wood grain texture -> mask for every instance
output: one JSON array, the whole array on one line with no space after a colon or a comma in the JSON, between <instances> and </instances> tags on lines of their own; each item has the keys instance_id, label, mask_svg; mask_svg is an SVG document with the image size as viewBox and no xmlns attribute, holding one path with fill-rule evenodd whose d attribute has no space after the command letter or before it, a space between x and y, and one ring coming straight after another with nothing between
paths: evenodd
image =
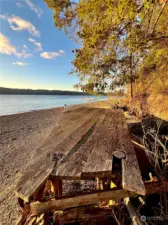
<instances>
[{"instance_id":1,"label":"wood grain texture","mask_svg":"<svg viewBox=\"0 0 168 225\"><path fill-rule=\"evenodd\" d=\"M66 177L75 179L76 178L80 178L83 171L83 168L88 159L88 157L94 147L94 146L97 142L97 135L96 135L101 124L105 118L104 114L99 120L95 126L92 134L85 143L81 146L72 154L66 159L59 164L56 169L55 175L61 177Z\"/></svg>"},{"instance_id":2,"label":"wood grain texture","mask_svg":"<svg viewBox=\"0 0 168 225\"><path fill-rule=\"evenodd\" d=\"M139 195L133 192L129 192L129 191L118 188L112 188L114 189L103 191L96 191L92 193L79 195L77 196L63 197L56 200L54 199L44 202L37 202L39 201L30 204L31 212L32 214L37 215L53 210L57 211L60 210L76 207L80 206L89 205L100 202L108 200L116 200L128 198L135 198ZM152 183L147 183L145 186L147 190L147 194L149 195L151 194L163 192L163 190L168 191L167 190L167 188L163 189L163 187L168 187L167 182L166 181L164 185L162 182L156 182Z\"/></svg>"},{"instance_id":3,"label":"wood grain texture","mask_svg":"<svg viewBox=\"0 0 168 225\"><path fill-rule=\"evenodd\" d=\"M131 139L129 134L128 129L124 115L123 114L122 125L123 129L120 131L122 132L120 138L122 141L122 143L121 150L126 152L126 158L122 160L122 185L124 189L143 195L145 195L146 192L144 184L142 180L141 171L140 173L139 165L137 159Z\"/></svg>"},{"instance_id":4,"label":"wood grain texture","mask_svg":"<svg viewBox=\"0 0 168 225\"><path fill-rule=\"evenodd\" d=\"M28 203L30 201L31 197L35 195L51 174L63 178L69 178L76 179L88 177L111 177L112 171L113 152L118 151L123 151L126 155L125 159L122 159L122 184L124 189L141 194L145 194L145 188L141 178L141 175L135 153L132 145L124 115L121 111L107 109L105 110L93 108L80 107L74 110L66 111L63 115L57 126L53 130L51 134L47 139L36 151L26 169L17 187L17 195ZM50 155L53 153L61 153L64 157L57 163L51 160Z\"/></svg>"},{"instance_id":5,"label":"wood grain texture","mask_svg":"<svg viewBox=\"0 0 168 225\"><path fill-rule=\"evenodd\" d=\"M92 150L88 156L87 162L85 164L82 171L83 174L94 173L98 173L102 172L104 175L107 171L108 175L110 173L112 174L112 158L113 153L116 149L118 144L118 135L119 129L123 129L122 128L121 126L117 131L117 125L120 120L120 114L116 111L111 110L107 110L106 113L106 117L97 130L93 139L96 140L94 145L92 146Z\"/></svg>"},{"instance_id":6,"label":"wood grain texture","mask_svg":"<svg viewBox=\"0 0 168 225\"><path fill-rule=\"evenodd\" d=\"M138 163L128 131L127 125L125 120L124 115L121 111L113 110L106 110L105 115L100 118L96 125L92 134L84 144L65 160L60 163L56 168L55 175L60 177L76 179L92 177L110 177L112 174L112 165L113 153L114 151L117 155L117 151L125 153L125 157L122 161L122 184L124 189L137 193L144 194L145 192L145 188L142 180L140 171Z\"/></svg>"},{"instance_id":7,"label":"wood grain texture","mask_svg":"<svg viewBox=\"0 0 168 225\"><path fill-rule=\"evenodd\" d=\"M51 134L43 144L37 149L35 153L32 157L29 164L28 164L22 177L20 181L17 186L17 190L16 194L27 202L29 202L32 196L36 194L36 193L46 181L50 175L54 167L55 162L50 160L50 154L54 152L58 152L66 154L71 150L71 148L75 146L77 141L79 141L83 135L88 132L89 127L87 123L89 121L93 121L91 125L96 121L96 117L98 120L99 113L102 111L99 109L79 108L79 109L65 113L59 122L59 125L53 130ZM82 126L82 130L80 133L79 131ZM67 141L70 144L66 145Z\"/></svg>"},{"instance_id":8,"label":"wood grain texture","mask_svg":"<svg viewBox=\"0 0 168 225\"><path fill-rule=\"evenodd\" d=\"M85 221L92 220L96 218L97 219L108 216L111 216L112 218L112 209L110 208L101 208L92 206L88 207L89 206L85 206L83 207L75 208L62 211L55 211L54 214L54 221L59 224L60 221L64 221L64 224L69 224L74 222L75 221Z\"/></svg>"},{"instance_id":9,"label":"wood grain texture","mask_svg":"<svg viewBox=\"0 0 168 225\"><path fill-rule=\"evenodd\" d=\"M113 199L115 200L125 198L130 196L128 192L125 190L117 189L115 190L105 191L101 191L94 193L89 194L85 194L78 196L63 198L55 200L50 200L46 202L35 202L30 204L31 210L32 215L40 215L40 214L54 210L56 211L60 210L65 209L92 204L107 200Z\"/></svg>"}]
</instances>

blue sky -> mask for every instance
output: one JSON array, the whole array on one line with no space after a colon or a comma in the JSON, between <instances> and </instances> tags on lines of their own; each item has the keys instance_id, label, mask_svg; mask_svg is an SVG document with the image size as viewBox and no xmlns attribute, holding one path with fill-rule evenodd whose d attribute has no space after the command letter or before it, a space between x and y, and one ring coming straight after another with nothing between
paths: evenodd
<instances>
[{"instance_id":1,"label":"blue sky","mask_svg":"<svg viewBox=\"0 0 168 225\"><path fill-rule=\"evenodd\" d=\"M19 88L30 88L37 89L41 88L46 89L73 90L73 85L79 82L77 76L69 76L68 74L73 67L72 64L73 57L72 50L77 47L74 42L65 35L63 31L57 30L54 26L54 22L52 18L52 10L47 8L47 6L43 0L0 0L0 86Z\"/></svg>"}]
</instances>

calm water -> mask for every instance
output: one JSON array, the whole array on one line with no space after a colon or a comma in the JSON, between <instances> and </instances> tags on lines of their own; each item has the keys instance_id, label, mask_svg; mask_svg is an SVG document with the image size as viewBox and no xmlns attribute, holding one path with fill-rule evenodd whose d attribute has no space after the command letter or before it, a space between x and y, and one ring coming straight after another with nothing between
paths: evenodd
<instances>
[{"instance_id":1,"label":"calm water","mask_svg":"<svg viewBox=\"0 0 168 225\"><path fill-rule=\"evenodd\" d=\"M35 110L52 108L62 106L64 106L64 104L69 105L76 104L80 104L88 102L104 100L106 99L106 97L102 97L84 96L74 96L66 95L62 96L56 95L51 96L49 95L0 95L0 115L6 115L13 114Z\"/></svg>"}]
</instances>

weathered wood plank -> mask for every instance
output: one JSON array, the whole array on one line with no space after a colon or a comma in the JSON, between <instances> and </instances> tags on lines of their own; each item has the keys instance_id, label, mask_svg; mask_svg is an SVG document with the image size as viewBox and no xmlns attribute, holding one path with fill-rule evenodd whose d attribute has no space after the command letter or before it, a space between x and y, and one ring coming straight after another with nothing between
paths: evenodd
<instances>
[{"instance_id":1,"label":"weathered wood plank","mask_svg":"<svg viewBox=\"0 0 168 225\"><path fill-rule=\"evenodd\" d=\"M54 129L50 136L36 152L26 170L24 175L19 183L17 191L18 196L28 202L35 191L37 191L49 176L54 168L55 162L50 161L49 154L53 152L63 153L65 156L57 166L55 171L51 174L61 177L76 177L76 178L88 176L112 176L112 160L114 151L123 151L126 155L125 159L122 159L123 188L137 193L144 194L145 190L142 180L137 160L128 132L128 130L124 116L122 112L114 110L105 110L105 116L100 117L104 112L100 109L82 108L84 109L79 108L76 110L65 113L60 121L58 126ZM90 129L91 129L92 136L87 135ZM88 136L82 140L84 135ZM93 127L96 122L95 128Z\"/></svg>"},{"instance_id":2,"label":"weathered wood plank","mask_svg":"<svg viewBox=\"0 0 168 225\"><path fill-rule=\"evenodd\" d=\"M50 160L50 153L57 152L61 153L66 154L76 145L76 142L80 140L82 136L86 134L90 128L89 126L93 126L93 125L99 117L102 110L100 109L92 109L85 108L76 110L80 113L72 111L69 115L65 115L59 122L60 125L55 128L49 137L44 143L41 147L39 147L33 156L30 162L26 168L25 172L20 181L17 187L17 195L21 198L28 202L34 193L39 190L51 173L54 167L55 162ZM93 118L93 122L88 125L87 121L92 121ZM70 144L64 145L63 142L67 143L67 139ZM82 132L79 132L81 127L82 127ZM61 144L64 146L61 148L60 149ZM67 126L63 126L63 124Z\"/></svg>"},{"instance_id":3,"label":"weathered wood plank","mask_svg":"<svg viewBox=\"0 0 168 225\"><path fill-rule=\"evenodd\" d=\"M55 211L54 214L54 221L57 223L61 222L59 221L64 221L64 224L68 224L71 222L81 221L92 220L96 218L98 219L99 218L110 216L112 217L112 208L106 208L92 207L90 207L86 206L82 207L70 209L63 211Z\"/></svg>"},{"instance_id":4,"label":"weathered wood plank","mask_svg":"<svg viewBox=\"0 0 168 225\"><path fill-rule=\"evenodd\" d=\"M122 127L119 127L119 129L117 129L118 124L120 120L120 115L118 111L111 110L107 110L106 117L102 124L100 126L96 133L94 138L96 141L91 152L88 156L87 162L85 164L83 168L82 173L84 175L94 172L95 173L104 172L102 173L108 172L106 173L111 172L112 175L112 165L113 153L116 149L118 145L119 140L118 137L118 133Z\"/></svg>"},{"instance_id":5,"label":"weathered wood plank","mask_svg":"<svg viewBox=\"0 0 168 225\"><path fill-rule=\"evenodd\" d=\"M107 200L114 199L122 199L128 197L129 197L129 193L125 190L119 190L115 189L117 190L106 191L102 191L95 193L87 194L79 196L63 198L55 200L51 200L43 203L37 202L32 203L30 204L31 210L32 215L37 215L50 211L55 210L60 210L70 208L87 205L88 204L92 204Z\"/></svg>"},{"instance_id":6,"label":"weathered wood plank","mask_svg":"<svg viewBox=\"0 0 168 225\"><path fill-rule=\"evenodd\" d=\"M96 128L91 137L70 157L58 166L56 174L57 176L74 177L79 178L77 177L102 176L111 176L112 172L112 164L113 152L122 151L126 156L122 161L122 180L123 188L133 192L141 194L145 194L145 190L140 171L137 159L135 153L128 131L128 129L124 115L121 111L113 110L106 110L106 114L105 118L98 123Z\"/></svg>"},{"instance_id":7,"label":"weathered wood plank","mask_svg":"<svg viewBox=\"0 0 168 225\"><path fill-rule=\"evenodd\" d=\"M97 191L92 193L79 195L80 196L63 197L56 200L53 199L45 202L35 202L30 204L31 212L32 215L40 215L40 214L54 210L57 211L76 207L81 206L94 204L99 202L109 200L111 199L116 200L128 198L130 197L135 198L139 195L135 193L127 191L122 189L114 188L114 189L106 191ZM163 185L162 182L155 182L153 183L147 183L145 186L148 195L150 194L159 193L163 192L163 190L167 191L167 188L165 189L163 188L168 186L166 181Z\"/></svg>"},{"instance_id":8,"label":"weathered wood plank","mask_svg":"<svg viewBox=\"0 0 168 225\"><path fill-rule=\"evenodd\" d=\"M126 159L123 159L122 162L122 184L123 188L130 191L135 191L133 192L138 193L145 196L146 192L142 179L141 174L138 163L136 156L137 155L132 154L126 156Z\"/></svg>"},{"instance_id":9,"label":"weathered wood plank","mask_svg":"<svg viewBox=\"0 0 168 225\"><path fill-rule=\"evenodd\" d=\"M122 133L120 137L120 143L122 143L122 145L120 145L121 150L126 152L126 156L125 159L122 159L122 185L124 189L140 194L145 195L146 192L144 184L142 180L141 172L140 171L139 166L131 139L129 134L128 129L124 116L123 115L122 122L123 126L122 127Z\"/></svg>"},{"instance_id":10,"label":"weathered wood plank","mask_svg":"<svg viewBox=\"0 0 168 225\"><path fill-rule=\"evenodd\" d=\"M62 130L66 129L66 126L68 126L72 123L86 115L88 113L93 111L93 109L91 108L83 107L79 107L71 110L66 110L66 109L65 107L64 112L62 116L55 127L56 128L53 128L51 135L56 133L58 130L58 126L59 128L60 129L64 129Z\"/></svg>"},{"instance_id":11,"label":"weathered wood plank","mask_svg":"<svg viewBox=\"0 0 168 225\"><path fill-rule=\"evenodd\" d=\"M98 129L99 129L101 124L105 118L104 114L99 120L95 126L94 130L92 134L84 144L76 151L72 154L65 160L60 163L57 167L55 173L56 176L63 177L79 178L81 177L81 174L83 170L83 167L87 161L89 155L97 142L97 135Z\"/></svg>"},{"instance_id":12,"label":"weathered wood plank","mask_svg":"<svg viewBox=\"0 0 168 225\"><path fill-rule=\"evenodd\" d=\"M76 179L90 177L104 177L112 175L112 164L113 152L122 151L126 154L126 159L123 159L123 187L128 190L138 192L138 190L142 193L144 193L144 186L142 181L141 176L136 157L128 132L125 119L123 113L119 111L110 110L106 110L106 115L99 120L92 135L79 149L66 160L60 163L57 169L55 174L56 176L65 177ZM130 180L131 174L133 172L133 176ZM128 178L127 182L124 181ZM133 158L133 162L131 161Z\"/></svg>"},{"instance_id":13,"label":"weathered wood plank","mask_svg":"<svg viewBox=\"0 0 168 225\"><path fill-rule=\"evenodd\" d=\"M70 131L74 130L74 132L71 132L69 131L70 134L53 149L53 151L63 153L66 157L67 155L67 154L73 150L74 145L77 149L79 147L77 144L82 138L94 125L103 113L104 111L100 109L96 109L96 110L92 112L91 117L90 114L86 115L83 119L82 124L80 120L80 124L78 127L77 122L76 120L74 124L73 123L73 128L71 125ZM74 152L70 153L72 154ZM48 147L48 142L47 145ZM50 147L51 149L51 146ZM75 152L75 149L74 150Z\"/></svg>"},{"instance_id":14,"label":"weathered wood plank","mask_svg":"<svg viewBox=\"0 0 168 225\"><path fill-rule=\"evenodd\" d=\"M50 211L55 210L55 211L76 207L81 206L94 204L102 201L111 200L115 200L124 199L130 197L135 198L139 195L138 194L119 188L112 188L114 189L103 191L96 191L92 193L79 195L77 196L66 197L62 197L56 200L54 199L44 202L35 202L30 204L31 211L32 215L37 215ZM151 182L145 185L146 190L148 195L156 193L161 193L164 189L167 193L168 186L166 181L165 183L159 182L155 182L151 183Z\"/></svg>"}]
</instances>

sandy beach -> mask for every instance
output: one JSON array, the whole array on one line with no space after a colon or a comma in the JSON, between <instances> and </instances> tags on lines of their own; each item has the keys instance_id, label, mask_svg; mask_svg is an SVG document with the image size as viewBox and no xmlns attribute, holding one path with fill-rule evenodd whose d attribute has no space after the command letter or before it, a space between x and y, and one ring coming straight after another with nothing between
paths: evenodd
<instances>
[{"instance_id":1,"label":"sandy beach","mask_svg":"<svg viewBox=\"0 0 168 225\"><path fill-rule=\"evenodd\" d=\"M6 116L0 116L0 225L14 225L18 217L18 208L17 199L14 192L17 183L25 167L34 151L44 140L50 133L55 126L58 120L62 113L63 108L55 108L57 109L42 110L25 113Z\"/></svg>"}]
</instances>

